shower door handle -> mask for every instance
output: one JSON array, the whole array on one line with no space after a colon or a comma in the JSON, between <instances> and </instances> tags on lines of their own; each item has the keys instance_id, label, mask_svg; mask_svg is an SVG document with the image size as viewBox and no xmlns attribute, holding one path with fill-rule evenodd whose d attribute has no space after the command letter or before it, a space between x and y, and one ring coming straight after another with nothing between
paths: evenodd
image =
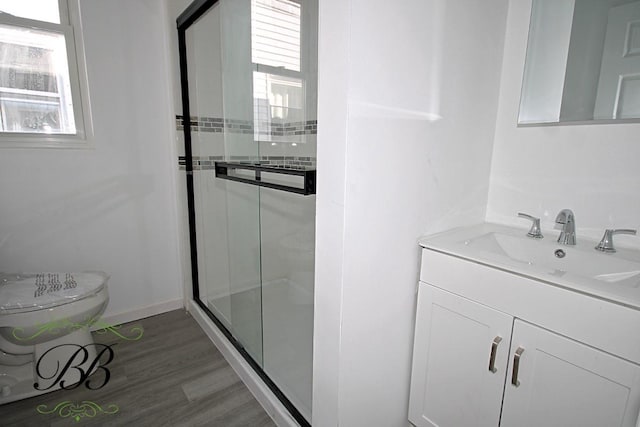
<instances>
[{"instance_id":1,"label":"shower door handle","mask_svg":"<svg viewBox=\"0 0 640 427\"><path fill-rule=\"evenodd\" d=\"M257 186L304 195L312 195L316 193L316 171L309 169L295 169L278 167L270 165L251 164L247 163L221 162L215 162L215 175L217 178L234 181ZM303 178L303 187L270 182L263 179L262 172L274 174L293 176L299 176ZM234 175L232 172L238 170L252 171L254 175L252 179L245 176Z\"/></svg>"}]
</instances>

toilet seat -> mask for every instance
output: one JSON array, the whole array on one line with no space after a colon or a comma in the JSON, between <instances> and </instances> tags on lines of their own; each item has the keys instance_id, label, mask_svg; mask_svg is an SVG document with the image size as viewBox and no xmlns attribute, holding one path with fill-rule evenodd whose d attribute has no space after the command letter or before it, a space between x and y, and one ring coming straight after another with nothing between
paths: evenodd
<instances>
[{"instance_id":1,"label":"toilet seat","mask_svg":"<svg viewBox=\"0 0 640 427\"><path fill-rule=\"evenodd\" d=\"M81 273L36 273L10 274L0 273L0 315L20 313L50 308L66 304L89 297L100 292L104 287L109 277L105 273L97 272L85 272Z\"/></svg>"}]
</instances>

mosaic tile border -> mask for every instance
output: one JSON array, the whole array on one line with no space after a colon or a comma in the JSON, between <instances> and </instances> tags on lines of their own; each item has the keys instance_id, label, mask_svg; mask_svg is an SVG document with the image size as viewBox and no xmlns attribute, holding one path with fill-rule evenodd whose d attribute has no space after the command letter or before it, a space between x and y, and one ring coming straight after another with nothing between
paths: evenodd
<instances>
[{"instance_id":1,"label":"mosaic tile border","mask_svg":"<svg viewBox=\"0 0 640 427\"><path fill-rule=\"evenodd\" d=\"M207 117L192 116L190 120L193 132L233 133L240 134L251 134L277 136L312 135L317 134L317 120L312 120L293 122L279 122L260 120L260 121ZM184 117L180 115L176 115L176 126L178 130L184 130Z\"/></svg>"},{"instance_id":2,"label":"mosaic tile border","mask_svg":"<svg viewBox=\"0 0 640 427\"><path fill-rule=\"evenodd\" d=\"M263 165L289 169L315 169L317 164L316 157L294 156L231 156L227 157L223 156L192 156L192 162L193 170L215 170L215 161L244 162L259 163ZM180 170L186 170L186 156L179 156L178 163Z\"/></svg>"}]
</instances>

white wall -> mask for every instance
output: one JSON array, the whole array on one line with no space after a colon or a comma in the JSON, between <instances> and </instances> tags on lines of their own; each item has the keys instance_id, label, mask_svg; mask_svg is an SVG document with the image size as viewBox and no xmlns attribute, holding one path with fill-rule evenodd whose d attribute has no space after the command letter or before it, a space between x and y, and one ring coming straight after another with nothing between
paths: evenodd
<instances>
[{"instance_id":1,"label":"white wall","mask_svg":"<svg viewBox=\"0 0 640 427\"><path fill-rule=\"evenodd\" d=\"M552 228L557 213L564 208L571 208L576 216L578 238L600 239L605 228L640 228L640 169L637 162L640 157L640 124L588 125L576 125L520 128L516 126L521 83L524 66L531 1L511 0L509 6L504 61L502 72L487 215L487 220L526 227L522 220L515 218L519 211L542 217L542 228ZM616 243L621 246L640 247L640 239L634 236L616 236ZM557 231L549 231L549 238L555 238Z\"/></svg>"},{"instance_id":2,"label":"white wall","mask_svg":"<svg viewBox=\"0 0 640 427\"><path fill-rule=\"evenodd\" d=\"M319 426L407 426L407 410L419 253L416 241L421 235L483 220L485 212L507 1L488 2L476 0L414 0L395 5L378 0L328 0L320 2L319 60L317 240L315 303L313 424Z\"/></svg>"},{"instance_id":3,"label":"white wall","mask_svg":"<svg viewBox=\"0 0 640 427\"><path fill-rule=\"evenodd\" d=\"M13 272L26 271L67 271L102 270L110 274L109 290L111 299L105 316L111 316L150 306L171 302L156 308L163 309L180 306L182 293L178 249L175 185L176 156L172 142L175 126L172 116L166 42L166 16L161 3L153 0L110 0L83 0L81 4L90 93L95 133L95 149L78 150L30 149L4 149L0 155L0 270Z\"/></svg>"},{"instance_id":4,"label":"white wall","mask_svg":"<svg viewBox=\"0 0 640 427\"><path fill-rule=\"evenodd\" d=\"M178 51L178 36L176 19L190 4L191 0L163 0L166 13L165 21L166 27L166 37L168 41L169 63L167 67L170 73L171 91L173 103L172 116L182 115L182 107L179 58ZM179 171L176 186L176 200L178 216L178 222L179 248L183 287L182 291L185 297L185 302L192 299L192 282L188 215L186 177L183 171ZM177 161L176 156L185 156L184 131L176 131L173 142L173 157Z\"/></svg>"}]
</instances>

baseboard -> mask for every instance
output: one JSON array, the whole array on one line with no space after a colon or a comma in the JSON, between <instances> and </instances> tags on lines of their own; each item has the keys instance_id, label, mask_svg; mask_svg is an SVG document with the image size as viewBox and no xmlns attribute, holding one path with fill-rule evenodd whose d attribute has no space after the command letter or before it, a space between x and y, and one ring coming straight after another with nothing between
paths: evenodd
<instances>
[{"instance_id":1,"label":"baseboard","mask_svg":"<svg viewBox=\"0 0 640 427\"><path fill-rule=\"evenodd\" d=\"M103 316L100 320L99 324L93 326L91 330L101 329L105 323L109 325L118 325L134 321L181 308L184 308L184 300L182 298L168 301L120 313L107 316Z\"/></svg>"},{"instance_id":2,"label":"baseboard","mask_svg":"<svg viewBox=\"0 0 640 427\"><path fill-rule=\"evenodd\" d=\"M205 312L193 301L189 301L187 309L196 321L218 349L240 378L278 427L299 427L298 424L278 399L264 383L251 367L209 318Z\"/></svg>"}]
</instances>

